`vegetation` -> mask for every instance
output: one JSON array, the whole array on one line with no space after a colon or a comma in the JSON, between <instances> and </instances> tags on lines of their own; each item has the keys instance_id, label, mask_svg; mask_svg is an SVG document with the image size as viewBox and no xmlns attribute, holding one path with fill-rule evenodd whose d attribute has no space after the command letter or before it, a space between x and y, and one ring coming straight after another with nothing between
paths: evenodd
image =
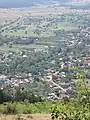
<instances>
[{"instance_id":1,"label":"vegetation","mask_svg":"<svg viewBox=\"0 0 90 120\"><path fill-rule=\"evenodd\" d=\"M87 99L86 98L82 98L80 101L76 100L70 100L66 99L57 101L43 102L32 104L31 104L27 102L25 103L26 102L22 103L24 102L20 103L7 103L6 105L2 104L4 105L0 105L0 111L1 113L10 114L14 114L18 113L19 114L23 113L26 114L41 113L43 114L44 113L50 114L51 112L52 119L60 117L62 117L61 120L68 118L67 119L69 120L70 119L74 120L75 118L75 120L80 119L80 120L85 119L89 120L90 117L89 112L90 112L89 110L89 106L88 102L86 105L87 100L86 102Z\"/></svg>"},{"instance_id":2,"label":"vegetation","mask_svg":"<svg viewBox=\"0 0 90 120\"><path fill-rule=\"evenodd\" d=\"M46 101L44 102L40 100L42 99L35 96L32 93L32 96L30 96L30 100L32 101L28 101L27 99L24 95L24 98L26 98L24 101L25 102L15 102L11 101L13 102L4 103L0 105L0 113L9 114L33 114L38 113L47 114L51 114L51 116L52 120L56 119L60 118L58 119L65 120L79 120L77 119L82 120L82 119L86 120L89 120L90 118L90 99L88 95L89 92L88 91L84 82L84 72L83 73L83 74L80 73L82 72L78 73L76 77L83 80L83 82L81 82L81 84L83 83L84 85L84 89L83 87L84 92L82 93L79 92L82 87L81 85L80 87L80 85L76 87L76 93L75 97L70 99L66 98L65 98L61 100L56 100L48 101L48 102ZM20 91L17 91L17 98L18 96L17 100L22 101L24 100L22 99L21 100L23 94L20 93ZM1 95L4 95L2 94L1 93L0 91L0 94ZM3 98L3 96L0 97ZM78 89L79 87L79 91ZM38 101L39 99L39 103ZM26 96L26 93L25 94Z\"/></svg>"}]
</instances>

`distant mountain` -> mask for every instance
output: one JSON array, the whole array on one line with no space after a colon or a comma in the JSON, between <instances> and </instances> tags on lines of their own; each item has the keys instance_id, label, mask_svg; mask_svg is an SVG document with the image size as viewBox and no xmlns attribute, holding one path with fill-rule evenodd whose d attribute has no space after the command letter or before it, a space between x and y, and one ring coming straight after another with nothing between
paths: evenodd
<instances>
[{"instance_id":1,"label":"distant mountain","mask_svg":"<svg viewBox=\"0 0 90 120\"><path fill-rule=\"evenodd\" d=\"M90 0L71 0L72 2L81 3L90 3Z\"/></svg>"},{"instance_id":2,"label":"distant mountain","mask_svg":"<svg viewBox=\"0 0 90 120\"><path fill-rule=\"evenodd\" d=\"M71 1L69 0L0 0L0 7L28 7L39 4L48 4L61 3L65 3Z\"/></svg>"},{"instance_id":3,"label":"distant mountain","mask_svg":"<svg viewBox=\"0 0 90 120\"><path fill-rule=\"evenodd\" d=\"M6 8L10 7L8 8L13 7L28 7L33 5L33 0L0 0L0 7L8 7Z\"/></svg>"},{"instance_id":4,"label":"distant mountain","mask_svg":"<svg viewBox=\"0 0 90 120\"><path fill-rule=\"evenodd\" d=\"M14 7L28 7L39 4L53 4L66 3L75 2L73 3L81 2L82 1L83 3L90 2L90 0L4 0L0 0L0 7L5 7L9 8Z\"/></svg>"}]
</instances>

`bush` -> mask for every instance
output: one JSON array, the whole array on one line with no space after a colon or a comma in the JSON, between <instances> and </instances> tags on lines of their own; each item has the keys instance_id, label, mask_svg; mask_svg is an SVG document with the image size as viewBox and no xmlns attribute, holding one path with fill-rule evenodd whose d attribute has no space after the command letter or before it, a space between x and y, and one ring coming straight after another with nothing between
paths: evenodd
<instances>
[{"instance_id":1,"label":"bush","mask_svg":"<svg viewBox=\"0 0 90 120\"><path fill-rule=\"evenodd\" d=\"M73 104L69 102L67 102L67 104L63 102L65 102L66 101L62 102L64 103L63 105L61 108L61 105L57 104L53 106L51 110L52 110L51 115L52 120L56 120L57 118L61 120L90 120L90 111L88 107L87 108L87 104L89 107L88 102L84 107L83 104L79 103L79 101L73 103Z\"/></svg>"}]
</instances>

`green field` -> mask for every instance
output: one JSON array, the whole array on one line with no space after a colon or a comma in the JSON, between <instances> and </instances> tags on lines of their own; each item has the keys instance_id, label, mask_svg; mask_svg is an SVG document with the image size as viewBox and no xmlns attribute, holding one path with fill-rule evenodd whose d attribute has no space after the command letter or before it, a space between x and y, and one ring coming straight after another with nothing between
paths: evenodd
<instances>
[{"instance_id":1,"label":"green field","mask_svg":"<svg viewBox=\"0 0 90 120\"><path fill-rule=\"evenodd\" d=\"M36 26L31 27L33 26L29 27L31 26L27 26L25 30L23 30L21 29L16 31L12 30L9 31L5 33L6 35L10 36L14 36L27 37L36 37L43 38L41 37L47 38L51 36L54 36L54 31L59 30L67 30L65 31L71 30L77 28L74 24L66 23L62 22L64 23L61 23L57 25L52 24L52 26L50 26L44 31L46 32L43 32L44 30L43 26L42 29L39 29L41 32L39 35L34 33L35 27ZM27 34L25 34L25 31L27 31Z\"/></svg>"},{"instance_id":2,"label":"green field","mask_svg":"<svg viewBox=\"0 0 90 120\"><path fill-rule=\"evenodd\" d=\"M9 51L16 52L20 52L22 50L26 49L30 49L34 48L39 49L41 48L42 50L44 47L44 45L39 45L31 44L29 45L12 45L12 48L9 48L7 45L6 47L4 46L0 47L0 51L8 52Z\"/></svg>"},{"instance_id":3,"label":"green field","mask_svg":"<svg viewBox=\"0 0 90 120\"><path fill-rule=\"evenodd\" d=\"M31 102L31 104L27 102L26 103L24 102L25 103L22 102L6 103L0 105L0 113L11 114L37 114L35 113L39 114L37 113L44 114L49 114L53 113L57 114L57 110L58 112L59 117L61 114L65 114L63 115L67 116L68 119L66 120L69 120L69 118L72 118L72 120L78 120L79 117L80 119L81 120L85 120L84 118L88 118L86 120L89 120L90 116L88 106L89 108L88 104L84 106L83 105L85 104L84 101L80 101L73 99L75 100L71 100L65 99L67 100L57 100L46 102L34 103L33 105ZM82 100L81 97L80 99ZM61 120L63 120L62 118ZM7 105L4 105L5 104Z\"/></svg>"}]
</instances>

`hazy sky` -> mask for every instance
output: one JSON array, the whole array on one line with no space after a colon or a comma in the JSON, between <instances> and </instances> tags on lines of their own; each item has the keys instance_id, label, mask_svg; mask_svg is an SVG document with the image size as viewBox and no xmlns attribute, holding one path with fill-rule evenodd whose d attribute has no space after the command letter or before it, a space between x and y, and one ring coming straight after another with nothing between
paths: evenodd
<instances>
[{"instance_id":1,"label":"hazy sky","mask_svg":"<svg viewBox=\"0 0 90 120\"><path fill-rule=\"evenodd\" d=\"M23 5L27 6L28 5L29 6L30 4L31 6L34 0L0 0L0 6L4 7L2 6L7 7L12 7L16 6L14 7L18 6L16 7L21 6L25 6Z\"/></svg>"},{"instance_id":2,"label":"hazy sky","mask_svg":"<svg viewBox=\"0 0 90 120\"><path fill-rule=\"evenodd\" d=\"M46 1L44 2L52 1L54 0L0 0L0 7L28 7L33 5L33 3L37 2L37 3L41 1ZM70 0L55 0L53 1L66 2L67 1L68 2Z\"/></svg>"}]
</instances>

